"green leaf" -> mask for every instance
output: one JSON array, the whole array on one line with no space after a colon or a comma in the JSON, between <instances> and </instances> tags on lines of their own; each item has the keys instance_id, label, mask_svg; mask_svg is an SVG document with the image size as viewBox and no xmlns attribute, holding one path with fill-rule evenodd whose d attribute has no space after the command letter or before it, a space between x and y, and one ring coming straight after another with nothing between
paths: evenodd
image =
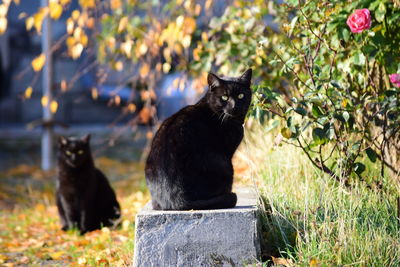
<instances>
[{"instance_id":1,"label":"green leaf","mask_svg":"<svg viewBox=\"0 0 400 267\"><path fill-rule=\"evenodd\" d=\"M383 22L385 17L386 12L386 8L385 3L381 2L379 5L379 6L375 13L375 17L378 22Z\"/></svg>"},{"instance_id":2,"label":"green leaf","mask_svg":"<svg viewBox=\"0 0 400 267\"><path fill-rule=\"evenodd\" d=\"M331 123L327 123L326 125L325 123L324 129L326 138L329 138L327 139L332 140L334 138L335 134L333 125Z\"/></svg>"},{"instance_id":3,"label":"green leaf","mask_svg":"<svg viewBox=\"0 0 400 267\"><path fill-rule=\"evenodd\" d=\"M312 135L314 142L320 145L324 144L326 143L325 132L322 128L314 128L312 132Z\"/></svg>"},{"instance_id":4,"label":"green leaf","mask_svg":"<svg viewBox=\"0 0 400 267\"><path fill-rule=\"evenodd\" d=\"M342 114L343 119L344 117L345 122L347 122L349 120L350 116L348 112L346 111L345 110Z\"/></svg>"},{"instance_id":5,"label":"green leaf","mask_svg":"<svg viewBox=\"0 0 400 267\"><path fill-rule=\"evenodd\" d=\"M306 116L307 112L305 109L299 106L294 110L294 111L299 114L303 116Z\"/></svg>"},{"instance_id":6,"label":"green leaf","mask_svg":"<svg viewBox=\"0 0 400 267\"><path fill-rule=\"evenodd\" d=\"M350 38L350 31L346 28L342 28L342 29L339 35L339 38L345 41L346 42L348 42Z\"/></svg>"},{"instance_id":7,"label":"green leaf","mask_svg":"<svg viewBox=\"0 0 400 267\"><path fill-rule=\"evenodd\" d=\"M287 127L283 128L282 127L281 132L282 136L288 139L291 138L292 134L292 133L289 128L285 128Z\"/></svg>"},{"instance_id":8,"label":"green leaf","mask_svg":"<svg viewBox=\"0 0 400 267\"><path fill-rule=\"evenodd\" d=\"M353 59L355 65L361 65L359 66L365 65L365 57L363 53L361 52L359 52L354 54Z\"/></svg>"},{"instance_id":9,"label":"green leaf","mask_svg":"<svg viewBox=\"0 0 400 267\"><path fill-rule=\"evenodd\" d=\"M312 113L314 117L318 118L323 115L324 115L324 114L321 108L318 106L314 104L313 103L312 109Z\"/></svg>"},{"instance_id":10,"label":"green leaf","mask_svg":"<svg viewBox=\"0 0 400 267\"><path fill-rule=\"evenodd\" d=\"M221 28L222 24L222 23L221 19L217 18L218 17L214 17L210 20L209 27L212 29L217 29Z\"/></svg>"},{"instance_id":11,"label":"green leaf","mask_svg":"<svg viewBox=\"0 0 400 267\"><path fill-rule=\"evenodd\" d=\"M389 97L396 95L397 91L396 93L396 90L386 90L385 93L386 96Z\"/></svg>"},{"instance_id":12,"label":"green leaf","mask_svg":"<svg viewBox=\"0 0 400 267\"><path fill-rule=\"evenodd\" d=\"M339 85L341 84L339 84L335 81L331 81L331 83L330 81L331 85L338 89L342 89L343 88Z\"/></svg>"},{"instance_id":13,"label":"green leaf","mask_svg":"<svg viewBox=\"0 0 400 267\"><path fill-rule=\"evenodd\" d=\"M377 154L376 153L372 148L368 147L366 150L366 153L368 157L371 162L375 163L377 158Z\"/></svg>"},{"instance_id":14,"label":"green leaf","mask_svg":"<svg viewBox=\"0 0 400 267\"><path fill-rule=\"evenodd\" d=\"M365 171L366 168L365 165L359 162L356 162L354 165L354 172L359 175L361 175L361 173Z\"/></svg>"}]
</instances>

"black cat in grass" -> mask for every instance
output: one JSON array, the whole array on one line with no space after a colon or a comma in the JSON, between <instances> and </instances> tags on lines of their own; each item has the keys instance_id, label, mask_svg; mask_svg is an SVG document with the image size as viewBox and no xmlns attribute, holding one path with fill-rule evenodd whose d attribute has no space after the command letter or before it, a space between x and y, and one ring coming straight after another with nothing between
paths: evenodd
<instances>
[{"instance_id":1,"label":"black cat in grass","mask_svg":"<svg viewBox=\"0 0 400 267\"><path fill-rule=\"evenodd\" d=\"M252 70L250 69L238 78L222 78L210 73L208 77L209 89L203 98L196 104L183 108L162 123L152 142L151 149L147 159L145 169L146 181L152 197L152 203L153 209L160 210L218 209L235 207L238 198L232 191L233 176L232 157L243 137L243 123L251 101L251 89L250 89Z\"/></svg>"},{"instance_id":2,"label":"black cat in grass","mask_svg":"<svg viewBox=\"0 0 400 267\"><path fill-rule=\"evenodd\" d=\"M62 224L62 229L66 230L77 227L81 234L101 228L103 226L113 226L120 217L120 207L117 201L116 196L107 179L101 171L95 167L91 153L89 141L90 141L90 134L80 139L71 137L67 138L60 136L59 141L58 168L58 179L56 197L57 205Z\"/></svg>"}]
</instances>

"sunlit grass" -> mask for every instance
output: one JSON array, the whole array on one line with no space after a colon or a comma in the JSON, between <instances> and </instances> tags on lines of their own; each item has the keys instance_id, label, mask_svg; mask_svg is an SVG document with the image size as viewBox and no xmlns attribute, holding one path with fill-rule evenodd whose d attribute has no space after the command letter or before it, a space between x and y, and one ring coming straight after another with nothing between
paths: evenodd
<instances>
[{"instance_id":1,"label":"sunlit grass","mask_svg":"<svg viewBox=\"0 0 400 267\"><path fill-rule=\"evenodd\" d=\"M295 147L285 144L278 146L274 146L274 135L265 133L261 126L254 123L250 129L246 131L246 143L241 146L238 156L246 160L250 167L250 174L256 182L264 203L263 222L263 250L265 259L271 256L289 259L285 262L298 266L400 266L400 235L398 222L396 216L396 182L387 175L383 182L383 190L373 189L368 189L363 182L355 182L352 190L340 185L328 176L315 169L305 156ZM371 164L366 173L368 182L379 179L379 167L374 168Z\"/></svg>"}]
</instances>

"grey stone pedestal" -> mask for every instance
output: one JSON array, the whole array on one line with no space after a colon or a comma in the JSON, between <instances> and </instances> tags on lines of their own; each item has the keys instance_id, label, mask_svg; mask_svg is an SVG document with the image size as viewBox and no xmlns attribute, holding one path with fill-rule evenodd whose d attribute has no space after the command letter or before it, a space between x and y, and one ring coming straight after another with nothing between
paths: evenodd
<instances>
[{"instance_id":1,"label":"grey stone pedestal","mask_svg":"<svg viewBox=\"0 0 400 267\"><path fill-rule=\"evenodd\" d=\"M195 211L156 211L151 209L151 205L149 202L136 217L136 224L134 262L133 266L143 267L196 266L243 266L249 263L254 263L260 255L260 243L258 215L255 193L249 188L237 190L238 202L235 208L230 209Z\"/></svg>"}]
</instances>

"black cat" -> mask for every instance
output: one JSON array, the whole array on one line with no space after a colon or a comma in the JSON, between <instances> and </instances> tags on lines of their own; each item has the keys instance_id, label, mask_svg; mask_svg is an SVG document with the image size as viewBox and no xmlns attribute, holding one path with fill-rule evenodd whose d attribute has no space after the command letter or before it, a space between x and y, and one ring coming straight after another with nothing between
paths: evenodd
<instances>
[{"instance_id":1,"label":"black cat","mask_svg":"<svg viewBox=\"0 0 400 267\"><path fill-rule=\"evenodd\" d=\"M146 181L152 197L152 204L154 209L161 210L218 209L235 207L237 200L236 194L232 193L233 171L231 160L234 153L243 138L243 123L251 101L251 91L250 87L252 70L248 69L240 78L221 78L209 72L208 79L209 89L203 98L196 104L183 108L162 123L152 142L151 149L147 159L145 169Z\"/></svg>"},{"instance_id":2,"label":"black cat","mask_svg":"<svg viewBox=\"0 0 400 267\"><path fill-rule=\"evenodd\" d=\"M89 145L90 135L81 138L83 139L59 137L58 172L59 170L56 197L57 205L62 224L62 230L67 230L77 226L81 234L101 228L103 226L112 226L120 216L120 207L114 192L107 179L101 171L95 168Z\"/></svg>"}]
</instances>

